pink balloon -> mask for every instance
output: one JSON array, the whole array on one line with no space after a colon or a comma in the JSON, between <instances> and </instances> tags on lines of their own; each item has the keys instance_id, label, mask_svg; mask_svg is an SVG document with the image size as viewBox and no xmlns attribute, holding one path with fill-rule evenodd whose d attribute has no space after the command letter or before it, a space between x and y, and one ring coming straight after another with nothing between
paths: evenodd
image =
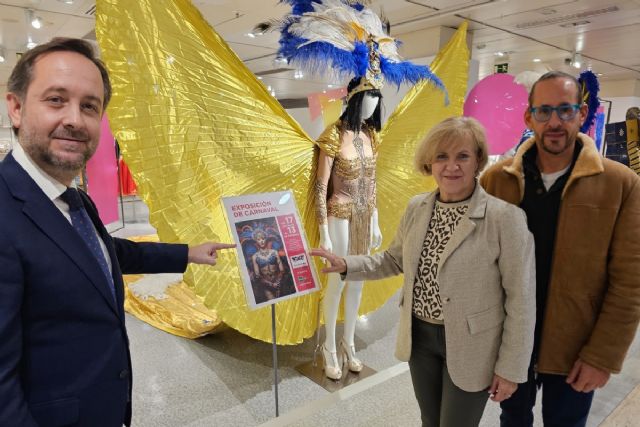
<instances>
[{"instance_id":1,"label":"pink balloon","mask_svg":"<svg viewBox=\"0 0 640 427\"><path fill-rule=\"evenodd\" d=\"M522 133L526 126L523 116L528 104L528 94L525 87L514 82L514 76L507 74L494 74L484 78L473 87L464 103L463 116L473 117L480 121L486 130L490 155L502 154L516 145L519 141Z\"/></svg>"}]
</instances>

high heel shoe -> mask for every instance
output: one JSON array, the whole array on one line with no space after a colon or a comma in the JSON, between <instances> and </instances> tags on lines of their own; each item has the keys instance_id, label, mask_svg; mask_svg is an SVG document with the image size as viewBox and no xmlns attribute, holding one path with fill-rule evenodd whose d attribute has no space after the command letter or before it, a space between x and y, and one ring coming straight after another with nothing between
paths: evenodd
<instances>
[{"instance_id":1,"label":"high heel shoe","mask_svg":"<svg viewBox=\"0 0 640 427\"><path fill-rule=\"evenodd\" d=\"M342 376L342 371L338 363L336 352L329 352L324 345L322 345L323 367L326 377L335 380L339 380Z\"/></svg>"},{"instance_id":2,"label":"high heel shoe","mask_svg":"<svg viewBox=\"0 0 640 427\"><path fill-rule=\"evenodd\" d=\"M353 372L358 372L362 371L363 367L363 362L356 357L355 347L353 345L349 346L345 343L344 338L340 342L340 349L343 356L343 365L345 360L349 370Z\"/></svg>"}]
</instances>

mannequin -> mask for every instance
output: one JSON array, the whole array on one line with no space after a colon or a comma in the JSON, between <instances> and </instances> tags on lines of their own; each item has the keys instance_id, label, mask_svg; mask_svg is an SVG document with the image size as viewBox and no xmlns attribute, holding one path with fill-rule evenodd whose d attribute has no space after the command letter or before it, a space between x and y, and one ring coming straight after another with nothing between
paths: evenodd
<instances>
[{"instance_id":1,"label":"mannequin","mask_svg":"<svg viewBox=\"0 0 640 427\"><path fill-rule=\"evenodd\" d=\"M329 126L317 141L320 147L316 183L316 204L319 221L320 246L338 255L368 254L370 249L380 247L382 238L378 223L378 216L375 199L375 167L378 140L376 135L380 129L380 91L372 88L357 77L348 86L348 106L336 124ZM342 369L338 361L338 353L343 356L343 363L351 372L361 372L363 363L356 357L354 343L355 328L362 292L363 282L344 282L339 275L331 274L328 279L326 291L322 302L326 336L322 349L324 370L327 377L336 380L342 378ZM345 320L343 336L336 347L335 331L340 301L343 290L345 291Z\"/></svg>"}]
</instances>

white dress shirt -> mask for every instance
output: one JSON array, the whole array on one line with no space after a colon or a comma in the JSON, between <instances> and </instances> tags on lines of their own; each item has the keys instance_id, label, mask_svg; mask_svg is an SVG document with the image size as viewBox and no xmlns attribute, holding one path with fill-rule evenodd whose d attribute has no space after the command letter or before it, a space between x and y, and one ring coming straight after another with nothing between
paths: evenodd
<instances>
[{"instance_id":1,"label":"white dress shirt","mask_svg":"<svg viewBox=\"0 0 640 427\"><path fill-rule=\"evenodd\" d=\"M67 220L71 224L70 210L68 204L59 197L66 191L67 187L45 172L32 160L19 143L14 145L12 152L13 156L16 161L27 173L35 182L38 186L53 203ZM108 265L110 272L112 272L112 264L105 244L94 226L95 232Z\"/></svg>"}]
</instances>

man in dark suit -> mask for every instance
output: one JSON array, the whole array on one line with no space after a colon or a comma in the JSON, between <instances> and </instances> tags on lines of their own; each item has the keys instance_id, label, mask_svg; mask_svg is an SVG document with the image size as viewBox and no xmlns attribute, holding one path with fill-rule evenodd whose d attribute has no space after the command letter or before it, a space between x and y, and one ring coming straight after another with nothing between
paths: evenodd
<instances>
[{"instance_id":1,"label":"man in dark suit","mask_svg":"<svg viewBox=\"0 0 640 427\"><path fill-rule=\"evenodd\" d=\"M208 243L193 247L175 244L135 243L109 236L99 218L95 207L87 195L69 187L96 149L99 139L101 119L110 97L111 89L106 69L94 55L91 45L78 39L55 39L22 55L9 80L7 102L9 115L19 142L0 165L0 426L63 426L118 427L131 424L131 364L124 318L122 273L184 272L188 262L215 265L217 249L236 247L232 244Z\"/></svg>"}]
</instances>

